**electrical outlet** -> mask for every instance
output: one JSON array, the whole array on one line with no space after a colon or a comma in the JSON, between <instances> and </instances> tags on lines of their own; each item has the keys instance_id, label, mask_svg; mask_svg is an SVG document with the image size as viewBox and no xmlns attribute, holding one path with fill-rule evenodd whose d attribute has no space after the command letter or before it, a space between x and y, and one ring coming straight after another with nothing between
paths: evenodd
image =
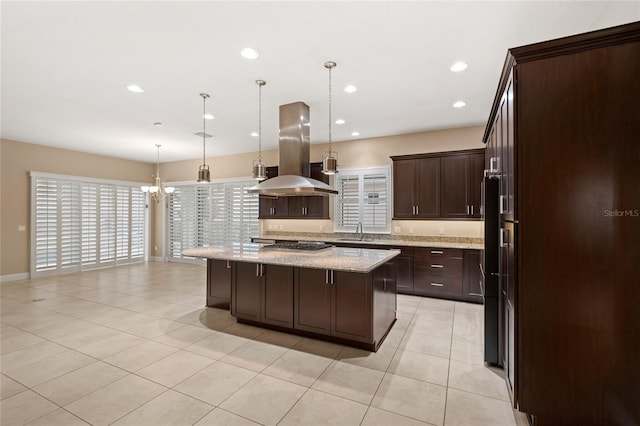
<instances>
[{"instance_id":1,"label":"electrical outlet","mask_svg":"<svg viewBox=\"0 0 640 426\"><path fill-rule=\"evenodd\" d=\"M408 230L409 234L413 234L414 233L414 229L413 227L409 227Z\"/></svg>"},{"instance_id":2,"label":"electrical outlet","mask_svg":"<svg viewBox=\"0 0 640 426\"><path fill-rule=\"evenodd\" d=\"M323 232L325 227L323 226L325 225L319 225L319 231L322 232Z\"/></svg>"},{"instance_id":3,"label":"electrical outlet","mask_svg":"<svg viewBox=\"0 0 640 426\"><path fill-rule=\"evenodd\" d=\"M396 234L400 234L401 233L401 229L400 226L394 226L393 228L393 232Z\"/></svg>"},{"instance_id":4,"label":"electrical outlet","mask_svg":"<svg viewBox=\"0 0 640 426\"><path fill-rule=\"evenodd\" d=\"M439 235L444 235L445 231L444 233L444 227L439 227L439 231L438 229Z\"/></svg>"},{"instance_id":5,"label":"electrical outlet","mask_svg":"<svg viewBox=\"0 0 640 426\"><path fill-rule=\"evenodd\" d=\"M26 232L26 225L18 225L18 232Z\"/></svg>"}]
</instances>

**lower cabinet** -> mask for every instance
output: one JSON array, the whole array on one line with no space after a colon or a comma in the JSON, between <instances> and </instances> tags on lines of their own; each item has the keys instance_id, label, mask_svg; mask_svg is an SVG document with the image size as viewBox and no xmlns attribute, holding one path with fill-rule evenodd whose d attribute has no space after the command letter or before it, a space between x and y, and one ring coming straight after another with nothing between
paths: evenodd
<instances>
[{"instance_id":1,"label":"lower cabinet","mask_svg":"<svg viewBox=\"0 0 640 426\"><path fill-rule=\"evenodd\" d=\"M241 262L234 262L232 283L232 313L235 317L257 322L284 327L293 327L293 285L294 267L258 264Z\"/></svg>"},{"instance_id":2,"label":"lower cabinet","mask_svg":"<svg viewBox=\"0 0 640 426\"><path fill-rule=\"evenodd\" d=\"M237 262L232 262L232 294L231 312L237 319L320 336L325 336L372 350L376 350L395 320L396 306L396 264L393 259L370 273L362 273Z\"/></svg>"},{"instance_id":3,"label":"lower cabinet","mask_svg":"<svg viewBox=\"0 0 640 426\"><path fill-rule=\"evenodd\" d=\"M398 292L413 292L414 286L414 273L413 269L414 249L409 247L401 247L401 254L395 258L397 267L397 276L396 283Z\"/></svg>"},{"instance_id":4,"label":"lower cabinet","mask_svg":"<svg viewBox=\"0 0 640 426\"><path fill-rule=\"evenodd\" d=\"M344 339L363 342L371 342L372 334L372 309L371 305L372 291L371 274L355 273L339 271L301 268L297 268L295 281L294 328L301 330Z\"/></svg>"},{"instance_id":5,"label":"lower cabinet","mask_svg":"<svg viewBox=\"0 0 640 426\"><path fill-rule=\"evenodd\" d=\"M465 250L463 257L463 268L462 295L463 298L469 301L483 303L482 275L480 267L481 259L481 250Z\"/></svg>"},{"instance_id":6,"label":"lower cabinet","mask_svg":"<svg viewBox=\"0 0 640 426\"><path fill-rule=\"evenodd\" d=\"M232 273L231 262L226 260L207 259L207 306L212 307L226 309L230 309Z\"/></svg>"},{"instance_id":7,"label":"lower cabinet","mask_svg":"<svg viewBox=\"0 0 640 426\"><path fill-rule=\"evenodd\" d=\"M462 277L463 249L431 248L416 248L414 251L414 291L420 295L435 296L451 296L453 297L462 295Z\"/></svg>"}]
</instances>

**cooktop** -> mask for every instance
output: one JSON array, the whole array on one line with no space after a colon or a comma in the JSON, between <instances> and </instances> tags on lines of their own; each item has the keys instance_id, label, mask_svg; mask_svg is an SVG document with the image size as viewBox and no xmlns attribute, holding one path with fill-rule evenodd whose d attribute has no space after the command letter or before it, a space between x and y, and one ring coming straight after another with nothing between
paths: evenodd
<instances>
[{"instance_id":1,"label":"cooktop","mask_svg":"<svg viewBox=\"0 0 640 426\"><path fill-rule=\"evenodd\" d=\"M288 250L316 251L327 249L334 246L321 242L279 242L272 244L263 246L263 248L283 249Z\"/></svg>"}]
</instances>

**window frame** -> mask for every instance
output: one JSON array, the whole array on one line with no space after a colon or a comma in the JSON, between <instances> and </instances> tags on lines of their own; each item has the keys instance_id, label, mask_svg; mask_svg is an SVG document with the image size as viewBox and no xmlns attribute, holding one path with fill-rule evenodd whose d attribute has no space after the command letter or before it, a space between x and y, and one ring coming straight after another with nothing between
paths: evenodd
<instances>
[{"instance_id":1,"label":"window frame","mask_svg":"<svg viewBox=\"0 0 640 426\"><path fill-rule=\"evenodd\" d=\"M29 171L30 181L30 277L39 277L57 275L120 265L130 263L143 262L148 260L149 244L149 226L150 218L148 204L148 195L141 192L135 196L139 208L141 202L144 210L133 211L134 196L131 191L138 190L144 183L138 182L115 180L41 172ZM55 253L50 257L56 257L49 268L38 265L38 204L38 181L51 181L56 188L55 203L55 230L50 237L56 240ZM126 248L127 255L118 256L114 245L114 258L101 261L101 249L100 232L102 212L100 205L101 187L110 188L114 194L113 203L114 238L117 246L118 236L126 234L125 248L121 241L121 250ZM128 201L126 211L122 210L119 213L127 215L127 222L124 234L118 226L118 211L117 194L120 189L126 189ZM65 260L65 248L61 241L69 238L76 238L78 247L72 248L71 253L78 252L73 261ZM136 246L135 256L133 250L132 226L135 222L137 233L136 244L143 243L142 251ZM88 210L83 202L86 196L95 203ZM77 211L62 210L63 204L68 205L73 204ZM94 246L88 258L85 252L88 242ZM64 187L67 194L74 194L78 199L65 199ZM93 221L87 221L87 215L93 215ZM93 193L87 188L94 188L93 197L86 195ZM139 234L142 227L143 233L141 239ZM91 223L88 228L85 223Z\"/></svg>"},{"instance_id":2,"label":"window frame","mask_svg":"<svg viewBox=\"0 0 640 426\"><path fill-rule=\"evenodd\" d=\"M391 165L377 167L348 169L340 169L338 174L334 178L334 186L339 192L335 197L333 205L334 215L334 232L355 232L355 225L340 225L341 219L340 213L341 205L341 192L342 186L339 180L345 176L358 176L358 216L359 222L363 223L363 232L374 234L390 234L392 222L392 203L391 188L392 186ZM385 177L386 205L385 211L386 221L383 227L379 226L375 227L369 226L365 226L365 213L364 192L365 176L380 175L382 173Z\"/></svg>"}]
</instances>

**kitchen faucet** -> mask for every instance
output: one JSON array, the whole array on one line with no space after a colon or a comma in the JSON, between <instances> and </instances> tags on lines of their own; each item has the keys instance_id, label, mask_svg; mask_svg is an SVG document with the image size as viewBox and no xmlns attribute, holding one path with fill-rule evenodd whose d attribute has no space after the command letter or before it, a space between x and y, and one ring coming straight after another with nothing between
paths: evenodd
<instances>
[{"instance_id":1,"label":"kitchen faucet","mask_svg":"<svg viewBox=\"0 0 640 426\"><path fill-rule=\"evenodd\" d=\"M362 240L363 238L363 226L362 222L358 222L356 229L356 233L359 234L359 240Z\"/></svg>"}]
</instances>

